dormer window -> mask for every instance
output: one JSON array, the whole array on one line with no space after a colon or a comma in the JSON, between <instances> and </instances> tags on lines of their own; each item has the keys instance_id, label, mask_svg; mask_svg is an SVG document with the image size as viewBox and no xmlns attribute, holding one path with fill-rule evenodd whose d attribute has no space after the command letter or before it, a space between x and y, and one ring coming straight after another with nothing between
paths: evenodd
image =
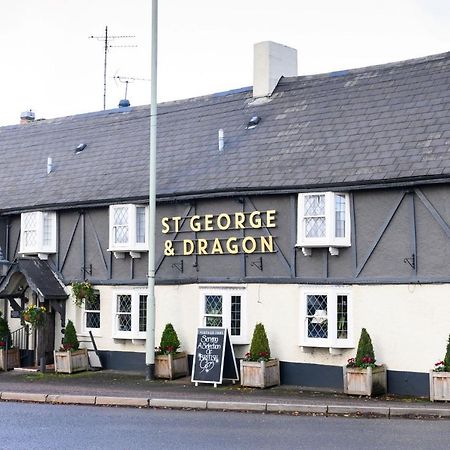
<instances>
[{"instance_id":1,"label":"dormer window","mask_svg":"<svg viewBox=\"0 0 450 450\"><path fill-rule=\"evenodd\" d=\"M123 258L128 251L133 258L140 258L140 252L148 250L147 239L147 234L148 208L145 206L130 204L124 204L122 205L111 205L109 212L110 229L109 238L109 251L113 251L116 258Z\"/></svg>"},{"instance_id":2,"label":"dormer window","mask_svg":"<svg viewBox=\"0 0 450 450\"><path fill-rule=\"evenodd\" d=\"M40 259L47 259L49 254L56 253L56 212L40 211L21 213L21 228L20 253L24 255L38 255Z\"/></svg>"},{"instance_id":3,"label":"dormer window","mask_svg":"<svg viewBox=\"0 0 450 450\"><path fill-rule=\"evenodd\" d=\"M342 247L347 247L351 245L350 236L350 218L349 195L346 193L324 192L318 193L305 193L299 194L298 201L298 232L297 245L302 247L303 253L307 256L311 254L311 248L318 247L329 247L331 255L339 254L337 248Z\"/></svg>"}]
</instances>

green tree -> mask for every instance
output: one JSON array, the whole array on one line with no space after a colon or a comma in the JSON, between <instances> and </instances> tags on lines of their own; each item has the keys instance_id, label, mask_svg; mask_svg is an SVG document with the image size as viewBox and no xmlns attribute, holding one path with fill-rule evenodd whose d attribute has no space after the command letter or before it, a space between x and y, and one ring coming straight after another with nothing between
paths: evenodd
<instances>
[{"instance_id":1,"label":"green tree","mask_svg":"<svg viewBox=\"0 0 450 450\"><path fill-rule=\"evenodd\" d=\"M2 316L2 314L0 311L0 341L4 342L8 341L8 348L12 348L12 342L11 335L8 323Z\"/></svg>"},{"instance_id":2,"label":"green tree","mask_svg":"<svg viewBox=\"0 0 450 450\"><path fill-rule=\"evenodd\" d=\"M450 334L449 336L446 350L446 354L444 360L445 367L445 371L450 372Z\"/></svg>"},{"instance_id":3,"label":"green tree","mask_svg":"<svg viewBox=\"0 0 450 450\"><path fill-rule=\"evenodd\" d=\"M63 342L63 346L66 350L77 351L79 348L79 342L77 338L76 330L72 321L68 320L65 330Z\"/></svg>"},{"instance_id":4,"label":"green tree","mask_svg":"<svg viewBox=\"0 0 450 450\"><path fill-rule=\"evenodd\" d=\"M268 340L264 326L262 323L258 323L255 327L251 343L250 350L250 360L253 361L265 360L266 361L270 359L270 349Z\"/></svg>"},{"instance_id":5,"label":"green tree","mask_svg":"<svg viewBox=\"0 0 450 450\"><path fill-rule=\"evenodd\" d=\"M177 334L173 327L171 323L167 323L165 327L164 331L163 331L160 343L160 351L164 354L175 354L180 346L180 342L178 338Z\"/></svg>"},{"instance_id":6,"label":"green tree","mask_svg":"<svg viewBox=\"0 0 450 450\"><path fill-rule=\"evenodd\" d=\"M359 340L357 352L355 360L355 365L362 367L366 366L369 364L375 364L376 359L375 358L374 351L371 339L369 334L365 328L362 328L361 335Z\"/></svg>"}]
</instances>

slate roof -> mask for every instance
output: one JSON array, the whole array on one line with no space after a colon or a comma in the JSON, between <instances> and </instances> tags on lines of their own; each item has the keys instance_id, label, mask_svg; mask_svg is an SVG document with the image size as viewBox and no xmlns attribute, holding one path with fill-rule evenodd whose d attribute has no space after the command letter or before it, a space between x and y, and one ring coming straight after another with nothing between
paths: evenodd
<instances>
[{"instance_id":1,"label":"slate roof","mask_svg":"<svg viewBox=\"0 0 450 450\"><path fill-rule=\"evenodd\" d=\"M250 88L163 104L158 107L158 158L157 189L160 198L234 192L291 189L302 190L410 180L445 179L450 175L450 52L443 54L396 63L320 75L283 78L268 101L254 101ZM149 107L132 107L125 109L86 114L0 128L0 172L2 183L0 210L6 211L49 206L145 199L148 191ZM262 119L256 128L247 131L246 123L255 114ZM218 152L218 131L224 129L225 145L223 152ZM47 157L53 158L54 171L47 176ZM80 142L88 145L82 153L75 154L74 149Z\"/></svg>"}]
</instances>

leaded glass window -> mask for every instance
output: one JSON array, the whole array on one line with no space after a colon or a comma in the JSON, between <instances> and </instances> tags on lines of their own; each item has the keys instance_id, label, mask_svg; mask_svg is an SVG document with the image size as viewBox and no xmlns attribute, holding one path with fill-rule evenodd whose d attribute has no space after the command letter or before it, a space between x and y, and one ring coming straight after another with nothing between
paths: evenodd
<instances>
[{"instance_id":1,"label":"leaded glass window","mask_svg":"<svg viewBox=\"0 0 450 450\"><path fill-rule=\"evenodd\" d=\"M345 208L346 204L345 199L345 195L340 194L336 194L335 199L335 237L345 237Z\"/></svg>"},{"instance_id":2,"label":"leaded glass window","mask_svg":"<svg viewBox=\"0 0 450 450\"><path fill-rule=\"evenodd\" d=\"M136 242L139 243L145 243L145 231L146 227L145 214L145 207L138 206L137 208L136 206Z\"/></svg>"},{"instance_id":3,"label":"leaded glass window","mask_svg":"<svg viewBox=\"0 0 450 450\"><path fill-rule=\"evenodd\" d=\"M223 297L220 295L205 295L205 326L222 327L223 321L222 313L223 301Z\"/></svg>"},{"instance_id":4,"label":"leaded glass window","mask_svg":"<svg viewBox=\"0 0 450 450\"><path fill-rule=\"evenodd\" d=\"M347 295L338 295L337 298L337 339L348 339L348 306Z\"/></svg>"},{"instance_id":5,"label":"leaded glass window","mask_svg":"<svg viewBox=\"0 0 450 450\"><path fill-rule=\"evenodd\" d=\"M115 207L113 211L113 230L114 242L118 244L124 244L128 243L129 239L129 230L128 219L129 211L127 205L122 207Z\"/></svg>"},{"instance_id":6,"label":"leaded glass window","mask_svg":"<svg viewBox=\"0 0 450 450\"><path fill-rule=\"evenodd\" d=\"M307 310L306 314L308 338L328 338L328 314L327 316L328 300L327 295L307 295Z\"/></svg>"},{"instance_id":7,"label":"leaded glass window","mask_svg":"<svg viewBox=\"0 0 450 450\"><path fill-rule=\"evenodd\" d=\"M313 195L306 195L304 203L304 218L305 236L308 238L313 238L324 237L326 234L325 200L325 194L315 194Z\"/></svg>"},{"instance_id":8,"label":"leaded glass window","mask_svg":"<svg viewBox=\"0 0 450 450\"><path fill-rule=\"evenodd\" d=\"M132 319L131 313L132 307L132 299L131 295L117 295L117 318L118 322L117 325L119 331L131 331Z\"/></svg>"},{"instance_id":9,"label":"leaded glass window","mask_svg":"<svg viewBox=\"0 0 450 450\"><path fill-rule=\"evenodd\" d=\"M94 298L90 300L86 300L84 307L85 309L84 313L85 313L85 328L99 329L101 327L100 314L100 294L95 292Z\"/></svg>"},{"instance_id":10,"label":"leaded glass window","mask_svg":"<svg viewBox=\"0 0 450 450\"><path fill-rule=\"evenodd\" d=\"M232 336L239 336L241 333L241 296L233 295L231 298L231 323L230 332Z\"/></svg>"},{"instance_id":11,"label":"leaded glass window","mask_svg":"<svg viewBox=\"0 0 450 450\"><path fill-rule=\"evenodd\" d=\"M147 310L147 295L139 295L139 331L141 332L145 332L146 330Z\"/></svg>"}]
</instances>

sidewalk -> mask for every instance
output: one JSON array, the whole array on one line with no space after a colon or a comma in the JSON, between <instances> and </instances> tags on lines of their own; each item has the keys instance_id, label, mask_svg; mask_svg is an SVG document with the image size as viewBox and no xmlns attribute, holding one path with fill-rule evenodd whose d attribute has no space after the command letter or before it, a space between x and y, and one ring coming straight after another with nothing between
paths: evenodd
<instances>
[{"instance_id":1,"label":"sidewalk","mask_svg":"<svg viewBox=\"0 0 450 450\"><path fill-rule=\"evenodd\" d=\"M450 418L450 403L431 403L426 399L410 399L386 396L376 398L352 397L341 393L319 391L284 385L263 390L239 387L228 382L215 388L208 384L201 384L196 387L188 377L172 381L158 380L147 382L141 374L105 370L97 372L86 372L70 375L54 374L26 373L13 371L0 373L0 400L5 401L26 401L37 402L118 406L184 408L203 410L253 411L274 413L336 415L357 415L375 417Z\"/></svg>"}]
</instances>

